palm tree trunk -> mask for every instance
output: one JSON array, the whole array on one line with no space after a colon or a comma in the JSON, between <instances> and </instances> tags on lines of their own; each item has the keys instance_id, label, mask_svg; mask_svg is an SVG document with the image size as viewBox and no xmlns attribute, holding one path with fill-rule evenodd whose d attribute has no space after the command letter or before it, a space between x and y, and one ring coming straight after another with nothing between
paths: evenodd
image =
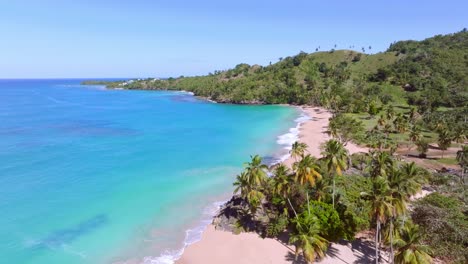
<instances>
[{"instance_id":1,"label":"palm tree trunk","mask_svg":"<svg viewBox=\"0 0 468 264\"><path fill-rule=\"evenodd\" d=\"M376 226L375 243L375 263L378 264L379 262L379 246L378 248L379 241L378 236L379 238L380 221L378 219L377 222Z\"/></svg>"},{"instance_id":2,"label":"palm tree trunk","mask_svg":"<svg viewBox=\"0 0 468 264\"><path fill-rule=\"evenodd\" d=\"M335 177L333 177L333 188L332 199L332 203L334 209L335 207Z\"/></svg>"},{"instance_id":3,"label":"palm tree trunk","mask_svg":"<svg viewBox=\"0 0 468 264\"><path fill-rule=\"evenodd\" d=\"M307 201L308 213L309 217L310 215L310 210L309 195L307 190L306 192Z\"/></svg>"},{"instance_id":4,"label":"palm tree trunk","mask_svg":"<svg viewBox=\"0 0 468 264\"><path fill-rule=\"evenodd\" d=\"M287 198L288 201L296 217L297 220L298 218L298 216L293 206L292 205L292 204L289 198Z\"/></svg>"},{"instance_id":5,"label":"palm tree trunk","mask_svg":"<svg viewBox=\"0 0 468 264\"><path fill-rule=\"evenodd\" d=\"M393 264L394 262L394 258L393 241L393 217L390 221L390 247L391 251L390 262L391 263Z\"/></svg>"}]
</instances>

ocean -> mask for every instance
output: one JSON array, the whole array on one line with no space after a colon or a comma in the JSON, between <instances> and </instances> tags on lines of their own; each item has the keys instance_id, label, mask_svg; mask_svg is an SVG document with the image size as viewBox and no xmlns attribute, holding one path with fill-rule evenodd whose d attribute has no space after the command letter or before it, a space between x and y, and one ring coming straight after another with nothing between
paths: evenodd
<instances>
[{"instance_id":1,"label":"ocean","mask_svg":"<svg viewBox=\"0 0 468 264\"><path fill-rule=\"evenodd\" d=\"M284 106L247 106L216 104L199 99L185 92L108 90L100 86L82 86L79 79L60 79L56 80L0 80L0 258L2 263L34 264L167 263L173 263L182 252L184 247L200 239L201 234L220 204L229 198L233 191L232 183L252 154L264 156L266 162L272 163L284 158L291 143L297 139L297 126L304 118L296 108Z\"/></svg>"}]
</instances>

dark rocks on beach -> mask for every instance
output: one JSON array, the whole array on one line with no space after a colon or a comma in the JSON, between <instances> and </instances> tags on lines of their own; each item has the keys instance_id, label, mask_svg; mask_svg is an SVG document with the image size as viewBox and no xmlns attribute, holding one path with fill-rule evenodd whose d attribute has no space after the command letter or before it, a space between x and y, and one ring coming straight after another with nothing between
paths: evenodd
<instances>
[{"instance_id":1,"label":"dark rocks on beach","mask_svg":"<svg viewBox=\"0 0 468 264\"><path fill-rule=\"evenodd\" d=\"M242 198L238 195L234 195L229 201L222 206L218 214L213 218L213 224L217 230L218 229L235 233L239 233L241 231L252 231L256 229L257 223L252 218L249 212L249 204ZM260 214L262 212L256 212Z\"/></svg>"}]
</instances>

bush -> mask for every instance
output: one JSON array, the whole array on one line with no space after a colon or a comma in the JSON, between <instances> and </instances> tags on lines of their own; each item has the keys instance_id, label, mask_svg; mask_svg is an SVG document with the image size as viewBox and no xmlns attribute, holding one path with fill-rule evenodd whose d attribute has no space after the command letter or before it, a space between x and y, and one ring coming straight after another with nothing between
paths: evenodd
<instances>
[{"instance_id":1,"label":"bush","mask_svg":"<svg viewBox=\"0 0 468 264\"><path fill-rule=\"evenodd\" d=\"M307 219L311 217L316 218L320 227L320 235L329 241L334 241L338 240L342 238L344 233L344 229L343 224L340 219L338 212L329 204L317 201L311 201L309 204L309 208L307 208L307 205L303 207L303 213L298 217ZM310 208L310 214L308 213Z\"/></svg>"},{"instance_id":2,"label":"bush","mask_svg":"<svg viewBox=\"0 0 468 264\"><path fill-rule=\"evenodd\" d=\"M266 233L267 237L276 237L286 229L289 223L289 219L287 214L281 214L276 218L271 220L268 224L266 229Z\"/></svg>"}]
</instances>

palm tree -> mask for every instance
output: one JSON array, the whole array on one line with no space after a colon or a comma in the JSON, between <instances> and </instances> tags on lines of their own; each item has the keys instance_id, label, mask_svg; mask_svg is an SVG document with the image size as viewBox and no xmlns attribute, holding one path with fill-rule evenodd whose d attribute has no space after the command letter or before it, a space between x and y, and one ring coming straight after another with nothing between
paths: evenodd
<instances>
[{"instance_id":1,"label":"palm tree","mask_svg":"<svg viewBox=\"0 0 468 264\"><path fill-rule=\"evenodd\" d=\"M240 194L242 198L247 199L248 195L251 190L252 189L247 176L246 172L241 172L240 174L236 176L236 181L232 184L236 187L234 190L234 194L238 193L240 190Z\"/></svg>"},{"instance_id":2,"label":"palm tree","mask_svg":"<svg viewBox=\"0 0 468 264\"><path fill-rule=\"evenodd\" d=\"M438 137L438 145L439 147L442 151L442 159L444 156L444 151L448 149L450 147L452 139L447 129L443 129L439 132Z\"/></svg>"},{"instance_id":3,"label":"palm tree","mask_svg":"<svg viewBox=\"0 0 468 264\"><path fill-rule=\"evenodd\" d=\"M299 218L296 218L295 222L296 222L295 230L291 234L288 242L295 245L295 254L297 259L298 255L302 252L304 259L308 262L313 262L317 258L323 258L327 249L328 245L328 241L324 238L319 235L320 227L316 218L310 217L303 217Z\"/></svg>"},{"instance_id":4,"label":"palm tree","mask_svg":"<svg viewBox=\"0 0 468 264\"><path fill-rule=\"evenodd\" d=\"M263 198L264 198L264 194L258 189L259 185L252 184L249 180L249 176L246 171L245 171L236 176L236 181L232 184L237 187L235 188L234 193L238 193L239 191L242 198L247 201L248 204L252 213L255 214L256 210L260 205Z\"/></svg>"},{"instance_id":5,"label":"palm tree","mask_svg":"<svg viewBox=\"0 0 468 264\"><path fill-rule=\"evenodd\" d=\"M457 151L457 154L456 159L461 167L462 174L461 175L462 183L464 180L464 174L467 168L468 162L468 145L464 145L461 149L462 150Z\"/></svg>"},{"instance_id":6,"label":"palm tree","mask_svg":"<svg viewBox=\"0 0 468 264\"><path fill-rule=\"evenodd\" d=\"M415 126L412 126L410 132L409 139L413 144L419 141L422 137L421 131L419 127ZM409 155L409 152L411 148L411 146L409 143L408 147L408 151L407 156Z\"/></svg>"},{"instance_id":7,"label":"palm tree","mask_svg":"<svg viewBox=\"0 0 468 264\"><path fill-rule=\"evenodd\" d=\"M361 197L371 201L371 216L375 219L376 223L375 245L376 255L376 264L378 264L379 260L379 242L380 244L379 236L380 232L381 224L385 223L388 218L393 216L393 204L392 206L393 199L391 194L391 190L386 179L381 176L377 176L379 177L374 178L372 184L372 188L370 193L361 192Z\"/></svg>"},{"instance_id":8,"label":"palm tree","mask_svg":"<svg viewBox=\"0 0 468 264\"><path fill-rule=\"evenodd\" d=\"M308 145L305 143L299 142L297 141L293 143L292 148L290 152L292 158L293 157L297 162L297 158L300 157L304 156L305 152L307 151Z\"/></svg>"},{"instance_id":9,"label":"palm tree","mask_svg":"<svg viewBox=\"0 0 468 264\"><path fill-rule=\"evenodd\" d=\"M378 125L384 127L387 122L386 115L385 117L382 113L382 115L380 115L380 117L377 121Z\"/></svg>"},{"instance_id":10,"label":"palm tree","mask_svg":"<svg viewBox=\"0 0 468 264\"><path fill-rule=\"evenodd\" d=\"M319 169L320 169L316 162L317 161L314 157L309 154L305 156L299 161L293 164L293 168L295 172L295 181L300 184L304 185L308 183L313 187L314 186L316 181L321 179L321 174L319 173Z\"/></svg>"},{"instance_id":11,"label":"palm tree","mask_svg":"<svg viewBox=\"0 0 468 264\"><path fill-rule=\"evenodd\" d=\"M397 114L396 118L394 119L393 124L396 130L400 133L404 133L406 130L408 126L408 122L406 118L400 113L401 114Z\"/></svg>"},{"instance_id":12,"label":"palm tree","mask_svg":"<svg viewBox=\"0 0 468 264\"><path fill-rule=\"evenodd\" d=\"M273 189L275 193L285 198L287 198L291 190L292 181L292 177L290 175L290 171L288 167L287 168L284 164L280 164L275 168L273 178Z\"/></svg>"},{"instance_id":13,"label":"palm tree","mask_svg":"<svg viewBox=\"0 0 468 264\"><path fill-rule=\"evenodd\" d=\"M400 235L400 238L396 239L395 243L394 243L397 249L394 260L396 264L428 264L432 262L432 257L429 255L430 251L429 247L421 244L422 236L418 225L413 225L409 227L404 229L403 229Z\"/></svg>"},{"instance_id":14,"label":"palm tree","mask_svg":"<svg viewBox=\"0 0 468 264\"><path fill-rule=\"evenodd\" d=\"M346 160L347 161L348 152L342 143L341 143L336 140L332 139L327 141L323 144L322 158L325 162L327 166L328 171L333 179L333 186L332 203L334 208L335 202L335 175L342 176L342 171L347 168Z\"/></svg>"},{"instance_id":15,"label":"palm tree","mask_svg":"<svg viewBox=\"0 0 468 264\"><path fill-rule=\"evenodd\" d=\"M392 168L387 177L389 186L391 190L391 194L392 198L391 202L393 209L392 214L389 220L390 224L388 232L388 236L390 244L391 259L393 259L394 253L393 247L394 229L393 223L396 218L407 213L407 204L412 196L419 192L421 189L421 185L425 180L423 170L417 167L414 162L411 163L406 163L399 169Z\"/></svg>"},{"instance_id":16,"label":"palm tree","mask_svg":"<svg viewBox=\"0 0 468 264\"><path fill-rule=\"evenodd\" d=\"M387 177L387 171L394 166L394 161L392 157L388 152L384 151L373 151L371 154L370 166L368 167L370 175L370 176L374 178L380 176L385 177L383 178Z\"/></svg>"},{"instance_id":17,"label":"palm tree","mask_svg":"<svg viewBox=\"0 0 468 264\"><path fill-rule=\"evenodd\" d=\"M254 155L256 156L251 156L251 161L246 163L245 166L246 166L245 171L247 179L247 181L253 186L259 186L264 183L265 180L267 175L265 171L268 169L268 165L262 164L262 158L258 155Z\"/></svg>"}]
</instances>

